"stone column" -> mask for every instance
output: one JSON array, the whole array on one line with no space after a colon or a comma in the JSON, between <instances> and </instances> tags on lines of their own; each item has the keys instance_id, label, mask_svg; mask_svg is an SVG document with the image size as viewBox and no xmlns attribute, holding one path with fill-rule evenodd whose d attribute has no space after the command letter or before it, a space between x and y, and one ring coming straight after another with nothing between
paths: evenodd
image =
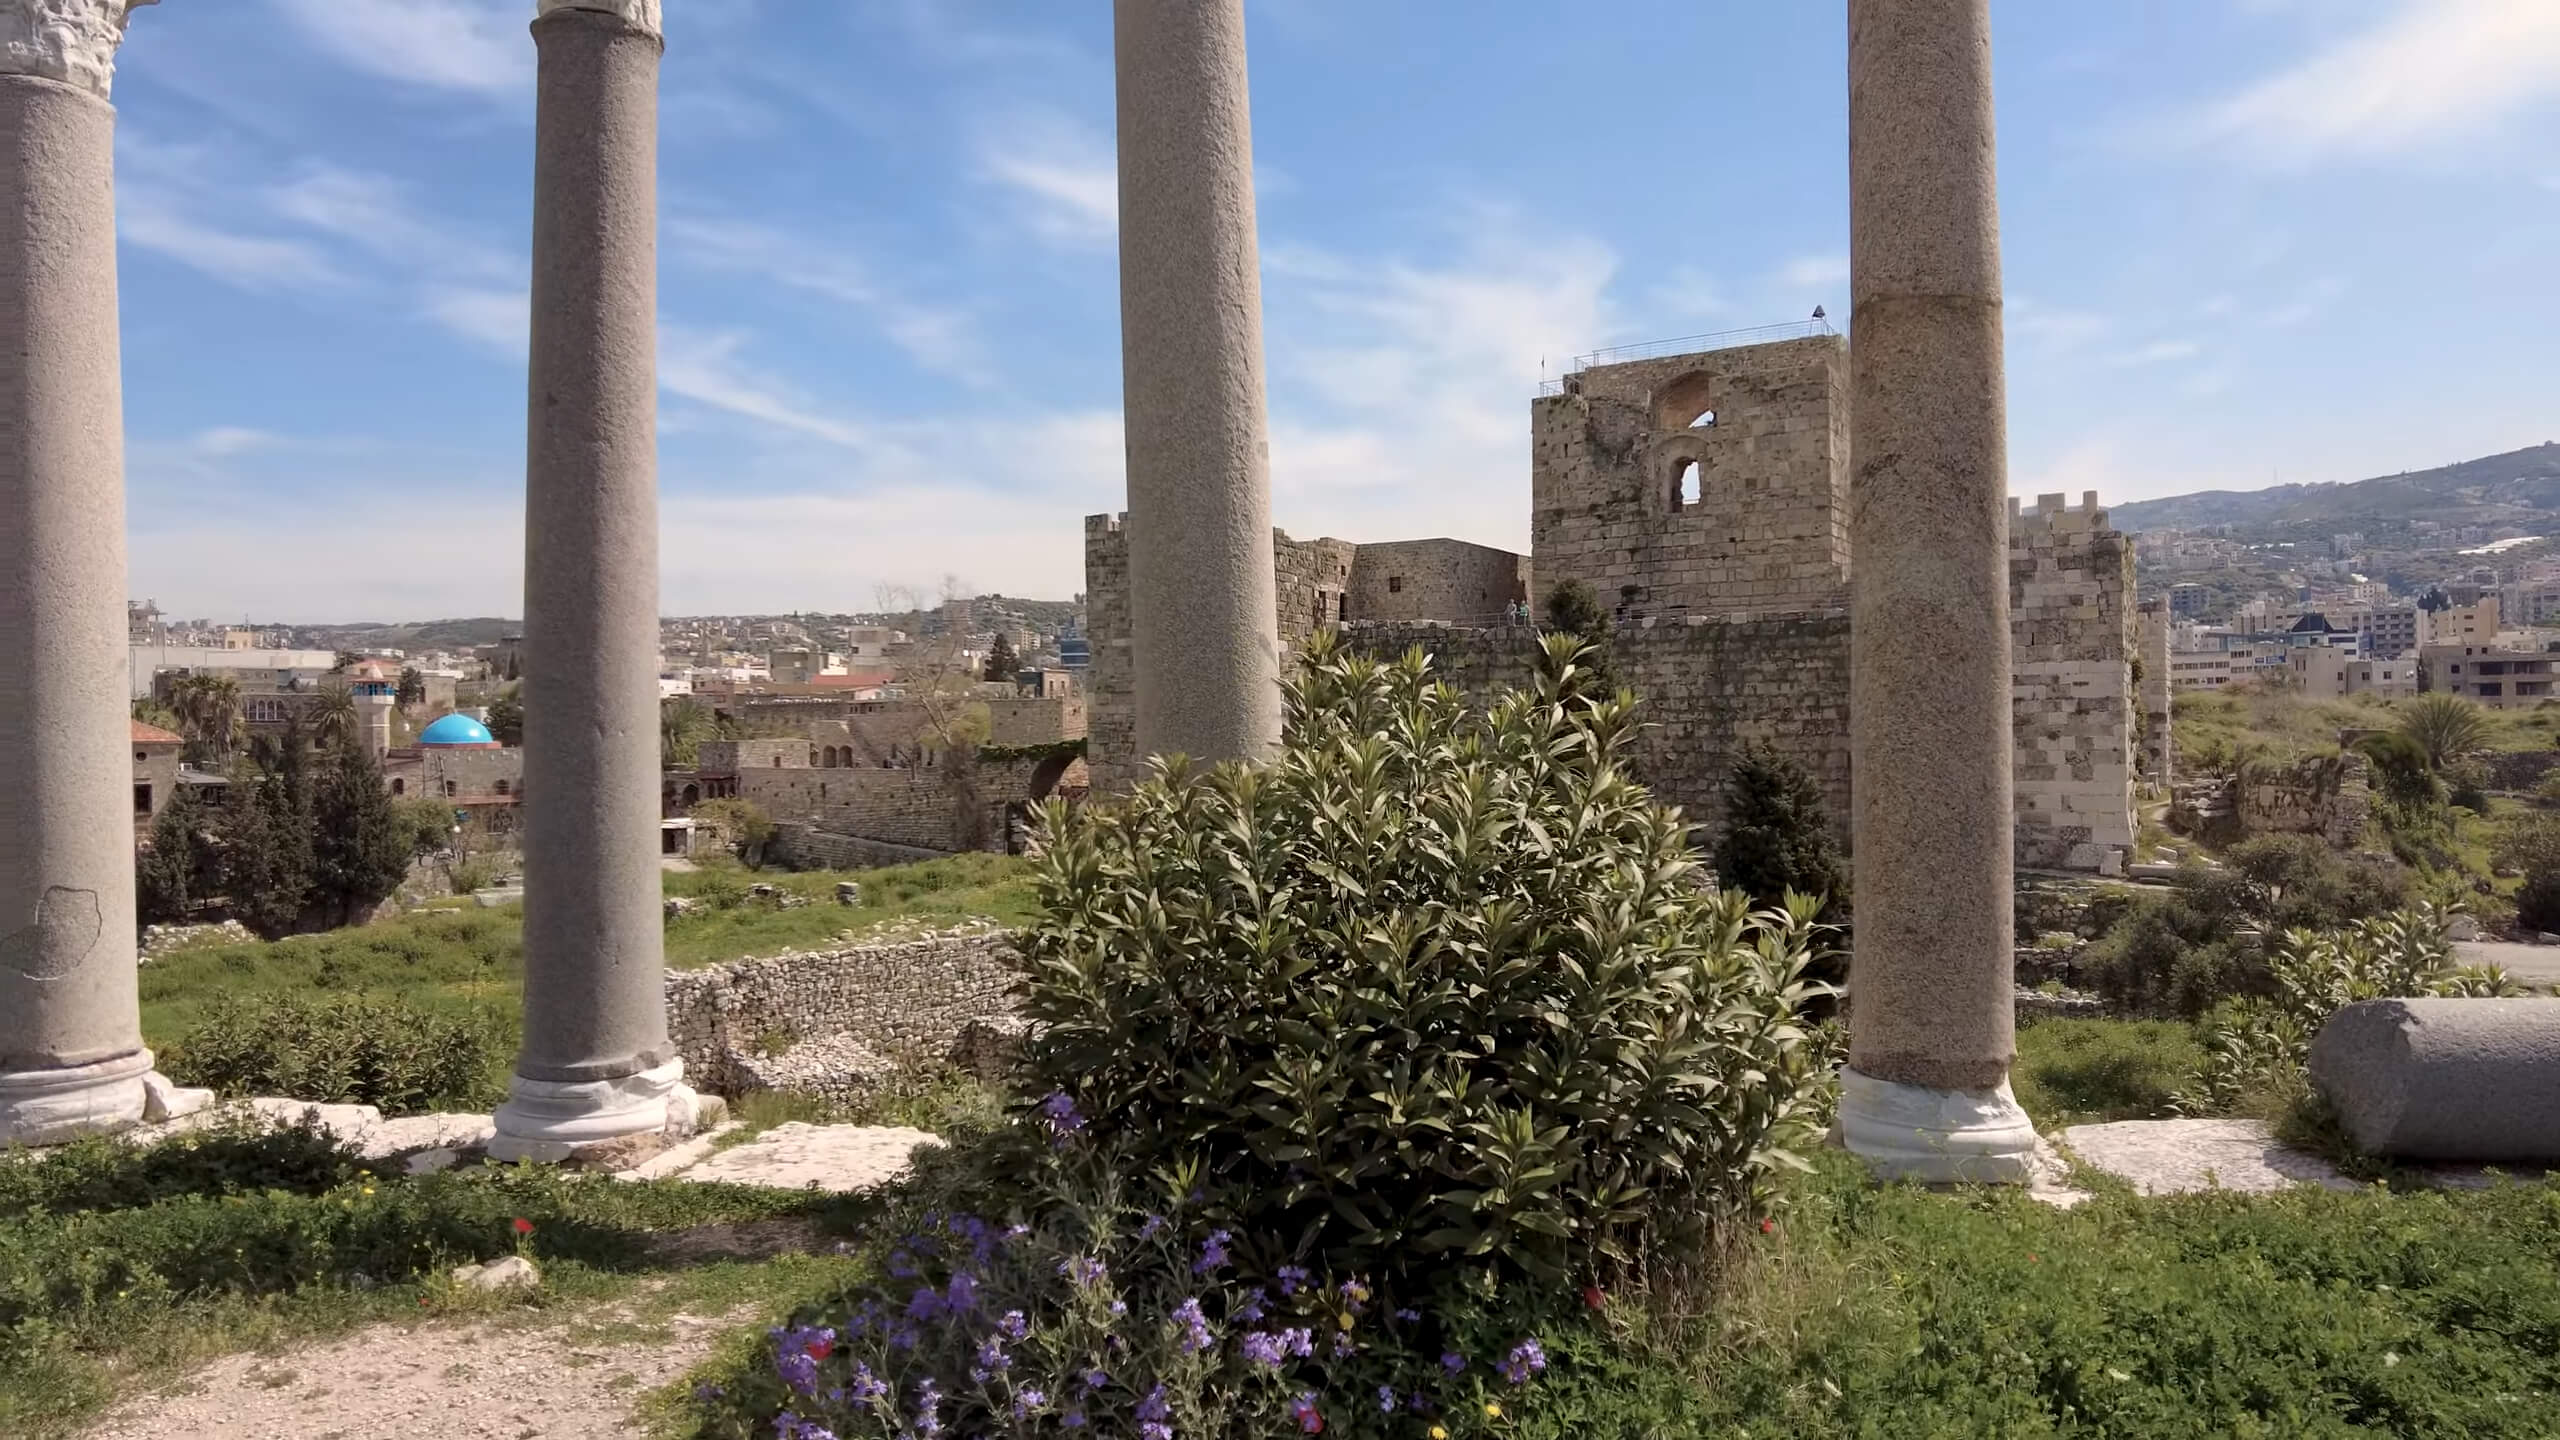
<instances>
[{"instance_id":1,"label":"stone column","mask_svg":"<svg viewBox=\"0 0 2560 1440\"><path fill-rule=\"evenodd\" d=\"M525 662L525 1038L490 1153L502 1159L560 1160L584 1146L691 1127L694 1105L666 1033L659 861L658 590L654 361L657 77L663 44L657 0L543 0L531 29L539 49L527 468Z\"/></svg>"},{"instance_id":2,"label":"stone column","mask_svg":"<svg viewBox=\"0 0 2560 1440\"><path fill-rule=\"evenodd\" d=\"M111 80L128 8L124 0L0 0L0 677L0 754L8 760L11 796L0 826L0 1143L49 1143L159 1117L177 1095L155 1076L140 1033L136 973L133 806L124 604L126 584Z\"/></svg>"},{"instance_id":3,"label":"stone column","mask_svg":"<svg viewBox=\"0 0 2560 1440\"><path fill-rule=\"evenodd\" d=\"M2011 660L2007 588L2005 410L1988 0L1849 0L1849 44L1853 326L1853 720L1855 899L1851 1050L1839 1118L1844 1143L1888 1177L2022 1181L2032 1171L2036 1137L2006 1083L2013 1054Z\"/></svg>"},{"instance_id":4,"label":"stone column","mask_svg":"<svg viewBox=\"0 0 2560 1440\"><path fill-rule=\"evenodd\" d=\"M1115 9L1120 243L1135 742L1140 756L1177 752L1212 761L1267 756L1280 739L1280 694L1258 261L1242 0L1117 0Z\"/></svg>"}]
</instances>

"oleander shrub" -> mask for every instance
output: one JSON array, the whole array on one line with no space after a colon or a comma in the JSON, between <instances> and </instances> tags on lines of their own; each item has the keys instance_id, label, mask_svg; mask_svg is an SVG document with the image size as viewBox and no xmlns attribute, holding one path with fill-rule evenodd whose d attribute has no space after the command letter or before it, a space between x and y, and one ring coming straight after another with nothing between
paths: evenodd
<instances>
[{"instance_id":1,"label":"oleander shrub","mask_svg":"<svg viewBox=\"0 0 2560 1440\"><path fill-rule=\"evenodd\" d=\"M1825 988L1802 977L1819 935L1816 899L1756 912L1741 894L1702 891L1679 812L1654 803L1623 762L1637 724L1634 698L1589 694L1575 637L1548 636L1533 685L1474 714L1417 651L1389 664L1347 653L1320 634L1286 686L1284 746L1265 766L1163 764L1119 806L1046 810L1037 881L1045 911L1023 938L1030 1094L1054 1093L1135 1166L1197 1193L1253 1274L1292 1264L1412 1293L1469 1264L1554 1285L1707 1264L1720 1235L1761 1210L1769 1181L1813 1144L1829 1076L1827 1048L1799 1022L1799 1005Z\"/></svg>"},{"instance_id":2,"label":"oleander shrub","mask_svg":"<svg viewBox=\"0 0 2560 1440\"><path fill-rule=\"evenodd\" d=\"M215 1000L201 1019L163 1058L163 1068L183 1083L210 1087L227 1096L282 1096L305 1101L372 1104L393 1115L493 1102L509 1048L500 1026L488 1015L435 1011L398 998L286 994Z\"/></svg>"},{"instance_id":3,"label":"oleander shrub","mask_svg":"<svg viewBox=\"0 0 2560 1440\"><path fill-rule=\"evenodd\" d=\"M2439 996L2492 997L2525 993L2501 967L2457 964L2445 933L2451 913L2434 905L2368 919L2328 932L2288 931L2270 951L2271 997L2246 996L2219 1007L2205 1022L2205 1062L2193 1091L2180 1094L2178 1107L2191 1114L2280 1109L2300 1098L2310 1044L2331 1016L2348 1004L2369 999Z\"/></svg>"}]
</instances>

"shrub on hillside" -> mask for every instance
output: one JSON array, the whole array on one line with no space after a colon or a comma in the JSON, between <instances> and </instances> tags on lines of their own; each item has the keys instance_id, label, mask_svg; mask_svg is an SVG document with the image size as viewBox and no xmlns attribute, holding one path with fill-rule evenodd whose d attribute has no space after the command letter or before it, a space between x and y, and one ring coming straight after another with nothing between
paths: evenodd
<instances>
[{"instance_id":1,"label":"shrub on hillside","mask_svg":"<svg viewBox=\"0 0 2560 1440\"><path fill-rule=\"evenodd\" d=\"M1264 767L1164 768L1116 808L1048 809L1037 879L1046 913L1023 938L1033 1091L1056 1091L1141 1170L1182 1178L1260 1274L1290 1263L1400 1291L1475 1263L1555 1281L1640 1267L1702 1264L1720 1229L1756 1211L1772 1169L1794 1163L1813 1138L1826 1067L1796 1011L1820 987L1801 978L1817 932L1810 901L1785 914L1753 916L1745 896L1698 891L1683 823L1629 777L1621 757L1636 728L1632 697L1582 698L1579 641L1548 636L1533 688L1471 715L1418 651L1391 665L1343 654L1321 631L1287 688L1285 745Z\"/></svg>"},{"instance_id":2,"label":"shrub on hillside","mask_svg":"<svg viewBox=\"0 0 2560 1440\"><path fill-rule=\"evenodd\" d=\"M227 1096L283 1096L306 1101L371 1104L392 1115L449 1107L466 1108L495 1098L495 1075L507 1054L494 1026L480 1016L452 1016L393 999L284 995L248 999L222 998L214 1001L199 1024L163 1057L163 1068L182 1083L208 1086Z\"/></svg>"},{"instance_id":3,"label":"shrub on hillside","mask_svg":"<svg viewBox=\"0 0 2560 1440\"><path fill-rule=\"evenodd\" d=\"M2288 929L2325 929L2390 912L2410 902L2409 872L2394 864L2363 857L2342 856L2313 836L2271 835L2251 839L2231 849L2222 868L2189 867L2181 872L2174 892L2132 898L2080 961L2080 974L2112 1007L2124 1014L2197 1018L2226 998L2273 993L2265 939Z\"/></svg>"}]
</instances>

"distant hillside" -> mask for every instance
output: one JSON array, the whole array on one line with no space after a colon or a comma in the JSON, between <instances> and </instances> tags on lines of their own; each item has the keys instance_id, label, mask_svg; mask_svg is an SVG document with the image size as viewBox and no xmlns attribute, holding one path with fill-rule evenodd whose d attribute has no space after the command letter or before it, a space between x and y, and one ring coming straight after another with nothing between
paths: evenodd
<instances>
[{"instance_id":1,"label":"distant hillside","mask_svg":"<svg viewBox=\"0 0 2560 1440\"><path fill-rule=\"evenodd\" d=\"M481 617L391 624L371 623L298 627L309 643L348 650L365 651L387 649L420 650L434 649L463 650L496 643L505 636L521 633L521 621L503 618Z\"/></svg>"},{"instance_id":2,"label":"distant hillside","mask_svg":"<svg viewBox=\"0 0 2560 1440\"><path fill-rule=\"evenodd\" d=\"M2446 525L2560 523L2560 443L2540 446L2431 469L2346 483L2283 485L2255 491L2212 491L2107 507L2114 526L2127 531L2200 528L2205 526L2304 527L2325 532L2390 526L2423 519Z\"/></svg>"}]
</instances>

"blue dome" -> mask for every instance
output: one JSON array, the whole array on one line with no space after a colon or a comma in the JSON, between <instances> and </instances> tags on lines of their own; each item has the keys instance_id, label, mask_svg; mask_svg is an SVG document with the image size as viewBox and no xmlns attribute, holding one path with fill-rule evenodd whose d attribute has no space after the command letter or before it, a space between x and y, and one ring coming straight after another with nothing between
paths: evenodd
<instances>
[{"instance_id":1,"label":"blue dome","mask_svg":"<svg viewBox=\"0 0 2560 1440\"><path fill-rule=\"evenodd\" d=\"M484 725L468 716L452 712L431 723L418 736L419 745L457 747L469 746L488 747L497 743Z\"/></svg>"}]
</instances>

